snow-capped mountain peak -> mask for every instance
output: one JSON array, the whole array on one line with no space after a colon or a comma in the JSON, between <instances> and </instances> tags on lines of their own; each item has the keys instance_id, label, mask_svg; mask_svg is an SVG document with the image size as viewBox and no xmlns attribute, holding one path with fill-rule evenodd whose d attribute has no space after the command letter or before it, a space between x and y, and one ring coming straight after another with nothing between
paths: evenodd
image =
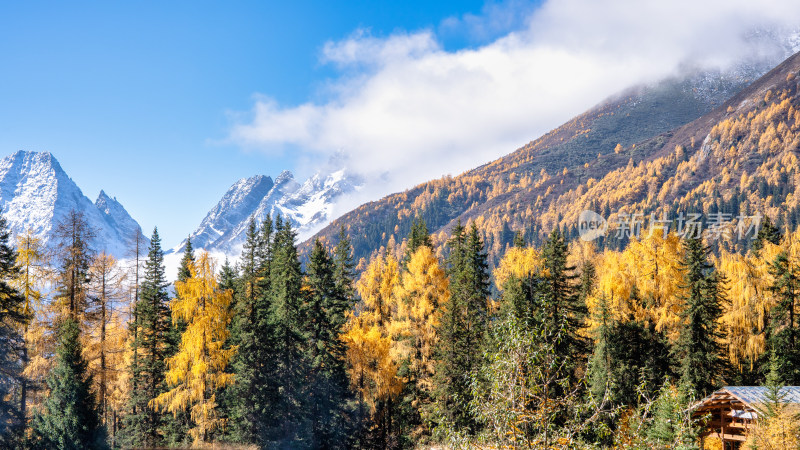
<instances>
[{"instance_id":1,"label":"snow-capped mountain peak","mask_svg":"<svg viewBox=\"0 0 800 450\"><path fill-rule=\"evenodd\" d=\"M47 152L34 152L21 150L0 160L0 206L12 232L16 234L24 233L29 230L47 245L53 244L50 239L54 227L73 209L83 213L88 223L96 232L95 244L98 250L105 250L119 257L125 256L128 240L139 227L120 203L101 192L95 204L85 196L77 185L66 173L53 155Z\"/></svg>"},{"instance_id":2,"label":"snow-capped mountain peak","mask_svg":"<svg viewBox=\"0 0 800 450\"><path fill-rule=\"evenodd\" d=\"M262 175L240 180L233 184L219 202L205 217L196 231L190 235L193 247L237 257L245 238L246 231L251 221L261 223L269 213L274 219L277 215L292 223L301 239L311 234L330 220L334 204L339 196L357 190L361 183L360 178L349 174L345 169L317 172L300 185L289 170L281 172L269 188L264 185L258 188L249 180L270 178ZM185 245L185 241L172 250L176 252L181 251Z\"/></svg>"}]
</instances>

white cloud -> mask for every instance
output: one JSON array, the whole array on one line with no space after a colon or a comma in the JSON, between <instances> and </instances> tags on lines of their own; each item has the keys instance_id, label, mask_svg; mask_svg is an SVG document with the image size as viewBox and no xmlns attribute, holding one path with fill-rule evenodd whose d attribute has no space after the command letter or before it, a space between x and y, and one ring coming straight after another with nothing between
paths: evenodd
<instances>
[{"instance_id":1,"label":"white cloud","mask_svg":"<svg viewBox=\"0 0 800 450\"><path fill-rule=\"evenodd\" d=\"M743 36L755 29L786 29L800 23L800 2L775 0L653 1L549 0L527 17L524 26L480 47L451 52L444 50L431 30L375 38L363 30L342 41L326 43L321 60L340 69L341 76L331 81L330 97L324 102L281 106L268 97L257 98L251 121L235 124L229 138L241 145L275 152L288 147L299 150L300 158L326 160L329 155L343 151L353 170L374 176L377 181L364 191L372 199L448 173L456 174L510 152L615 93L634 84L654 81L673 74L687 64L703 67L722 67L757 49ZM507 8L481 22L473 17L445 21L446 26L494 27L506 17Z\"/></svg>"}]
</instances>

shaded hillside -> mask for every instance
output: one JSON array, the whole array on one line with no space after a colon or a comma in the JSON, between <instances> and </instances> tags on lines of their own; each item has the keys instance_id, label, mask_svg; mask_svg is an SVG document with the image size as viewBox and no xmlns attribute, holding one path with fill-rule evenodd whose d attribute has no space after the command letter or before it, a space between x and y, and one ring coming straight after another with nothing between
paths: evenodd
<instances>
[{"instance_id":1,"label":"shaded hillside","mask_svg":"<svg viewBox=\"0 0 800 450\"><path fill-rule=\"evenodd\" d=\"M712 127L728 114L728 107L778 82L774 71L745 89L747 78L729 79L719 82L717 87L698 95L697 80L667 81L652 87L631 91L599 106L506 156L458 176L430 181L403 192L363 205L338 219L317 235L331 240L343 223L351 235L357 258L365 257L381 246L397 244L407 235L414 215L419 213L426 221L438 243L443 242L455 221L477 220L486 232L487 245L494 257L513 240L514 230L524 230L527 239L535 241L557 224L568 229L576 223L577 215L585 206L610 210L621 205L614 193L622 182L642 183L655 189L672 175L664 162L660 175L654 180L642 178L634 171L642 160L664 157L679 144L685 147L683 159L688 159L700 146ZM639 190L623 199L629 202L638 202ZM794 57L781 66L792 65Z\"/></svg>"}]
</instances>

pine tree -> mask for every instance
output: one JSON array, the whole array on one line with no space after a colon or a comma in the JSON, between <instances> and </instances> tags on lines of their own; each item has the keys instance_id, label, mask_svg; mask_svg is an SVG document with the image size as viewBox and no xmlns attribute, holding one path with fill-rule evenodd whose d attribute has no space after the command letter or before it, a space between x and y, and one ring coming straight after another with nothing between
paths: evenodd
<instances>
[{"instance_id":1,"label":"pine tree","mask_svg":"<svg viewBox=\"0 0 800 450\"><path fill-rule=\"evenodd\" d=\"M355 300L356 296L354 285L355 274L354 270L355 266L352 255L353 251L349 238L345 231L344 226L341 226L338 237L338 241L333 253L334 273L334 280L341 296L349 300L351 308Z\"/></svg>"},{"instance_id":2,"label":"pine tree","mask_svg":"<svg viewBox=\"0 0 800 450\"><path fill-rule=\"evenodd\" d=\"M167 387L165 382L166 360L169 349L170 315L168 307L169 298L167 291L168 283L166 278L161 245L157 229L153 229L148 256L145 263L144 278L140 290L140 297L133 307L135 320L130 326L133 337L132 346L136 358L131 362L130 373L130 395L123 436L124 445L150 447L161 445L164 439L163 433L164 419L157 411L149 406L150 400L165 392Z\"/></svg>"},{"instance_id":3,"label":"pine tree","mask_svg":"<svg viewBox=\"0 0 800 450\"><path fill-rule=\"evenodd\" d=\"M33 433L33 444L35 448L50 449L77 450L106 448L104 431L100 422L91 388L91 379L87 372L87 364L81 355L80 334L78 323L68 315L61 323L58 330L57 362L47 381L51 394L46 398L42 410L34 415L32 427Z\"/></svg>"},{"instance_id":4,"label":"pine tree","mask_svg":"<svg viewBox=\"0 0 800 450\"><path fill-rule=\"evenodd\" d=\"M268 296L269 307L266 319L266 329L269 334L261 338L269 341L268 376L272 397L269 402L270 408L283 412L278 416L273 416L268 435L270 440L286 445L300 438L305 431L301 429L307 417L304 395L304 378L308 371L308 361L304 356L307 340L304 330L302 279L303 275L294 241L295 235L290 223L277 218L275 224L275 236L272 244L269 277L270 289L263 293Z\"/></svg>"},{"instance_id":5,"label":"pine tree","mask_svg":"<svg viewBox=\"0 0 800 450\"><path fill-rule=\"evenodd\" d=\"M26 310L26 299L13 285L22 272L17 264L17 253L10 241L10 232L5 218L0 214L0 444L8 442L25 425L24 416L24 395L20 401L17 385L24 386L21 362L25 346L21 332L30 319L30 312Z\"/></svg>"},{"instance_id":6,"label":"pine tree","mask_svg":"<svg viewBox=\"0 0 800 450\"><path fill-rule=\"evenodd\" d=\"M716 387L725 366L721 344L723 334L718 325L725 299L724 290L724 280L721 275L713 270L713 265L708 261L709 248L699 239L688 239L684 241L685 254L683 259L685 295L685 308L682 313L683 324L676 347L677 359L680 363L681 385L687 387L702 396L710 392Z\"/></svg>"},{"instance_id":7,"label":"pine tree","mask_svg":"<svg viewBox=\"0 0 800 450\"><path fill-rule=\"evenodd\" d=\"M479 365L488 319L487 303L489 295L489 278L487 258L482 242L478 233L477 226L473 223L468 234L459 221L454 230L448 244L449 255L447 261L450 284L450 301L444 306L439 328L439 340L436 350L436 389L434 394L438 411L444 421L451 423L456 427L474 432L474 421L468 407L471 400L468 377Z\"/></svg>"},{"instance_id":8,"label":"pine tree","mask_svg":"<svg viewBox=\"0 0 800 450\"><path fill-rule=\"evenodd\" d=\"M254 221L250 221L240 261L241 272L236 281L230 340L232 346L236 346L238 350L232 357L230 367L236 382L227 388L222 398L228 423L226 439L239 443L257 443L260 426L269 412L261 389L267 381L264 376L264 367L266 355L262 335L258 331L259 317L265 314L256 303L262 294L260 280L264 278L263 263L268 250L264 248L269 245L261 237Z\"/></svg>"},{"instance_id":9,"label":"pine tree","mask_svg":"<svg viewBox=\"0 0 800 450\"><path fill-rule=\"evenodd\" d=\"M599 326L594 330L595 334L594 349L589 361L588 368L588 373L589 389L592 395L596 398L605 398L611 394L614 380L612 372L613 368L609 345L612 323L612 319L605 296L601 296L598 307L596 320Z\"/></svg>"},{"instance_id":10,"label":"pine tree","mask_svg":"<svg viewBox=\"0 0 800 450\"><path fill-rule=\"evenodd\" d=\"M751 248L757 257L767 242L777 245L780 241L780 231L772 222L769 216L765 216L763 222L759 228L755 239L752 241Z\"/></svg>"},{"instance_id":11,"label":"pine tree","mask_svg":"<svg viewBox=\"0 0 800 450\"><path fill-rule=\"evenodd\" d=\"M184 320L187 324L181 340L178 352L167 360L169 369L166 375L167 382L172 388L151 400L150 406L164 412L175 413L179 411L189 411L194 427L188 430L196 445L208 442L210 435L224 424L217 411L216 390L233 383L233 376L225 371L235 348L225 350L224 345L227 338L230 319L229 308L233 292L221 290L216 281L214 264L206 253L202 252L197 260L190 268L190 277L183 282L176 282L176 298L170 305L174 322L179 319Z\"/></svg>"},{"instance_id":12,"label":"pine tree","mask_svg":"<svg viewBox=\"0 0 800 450\"><path fill-rule=\"evenodd\" d=\"M567 262L568 250L563 235L557 231L553 231L542 249L543 266L542 279L543 283L540 298L541 306L534 320L545 334L545 339L552 339L555 345L555 352L574 365L586 351L586 344L580 333L586 313L585 304L581 302L575 284L577 277L574 273L575 267L569 266Z\"/></svg>"},{"instance_id":13,"label":"pine tree","mask_svg":"<svg viewBox=\"0 0 800 450\"><path fill-rule=\"evenodd\" d=\"M776 305L772 308L767 336L767 344L770 348L774 366L781 382L791 385L797 385L800 381L800 350L798 346L800 342L800 324L796 313L798 298L800 294L800 277L792 260L785 252L780 252L772 263L769 271L773 279L770 289L777 299Z\"/></svg>"},{"instance_id":14,"label":"pine tree","mask_svg":"<svg viewBox=\"0 0 800 450\"><path fill-rule=\"evenodd\" d=\"M312 249L307 267L307 283L305 311L306 334L308 339L307 357L310 363L309 372L310 382L308 396L310 410L311 430L310 445L315 448L345 448L346 439L349 391L345 362L346 347L339 337L343 330L350 301L336 283L334 262L319 240L315 240Z\"/></svg>"},{"instance_id":15,"label":"pine tree","mask_svg":"<svg viewBox=\"0 0 800 450\"><path fill-rule=\"evenodd\" d=\"M684 386L678 388L668 385L664 385L659 394L651 406L652 416L645 429L645 442L641 443L640 448L662 448L697 449L698 431L697 423L691 416L690 406L695 402L690 387Z\"/></svg>"},{"instance_id":16,"label":"pine tree","mask_svg":"<svg viewBox=\"0 0 800 450\"><path fill-rule=\"evenodd\" d=\"M411 230L408 238L404 260L404 266L420 246L426 246L432 249L432 244L427 225L424 220L420 216L416 216L412 223Z\"/></svg>"},{"instance_id":17,"label":"pine tree","mask_svg":"<svg viewBox=\"0 0 800 450\"><path fill-rule=\"evenodd\" d=\"M601 316L595 319L600 324L595 330L595 344L588 368L589 387L596 400L605 398L615 407L636 405L642 393L647 399L655 396L664 378L671 375L668 343L665 336L657 331L652 323L641 323L633 320L617 321L613 319L605 297L601 297L598 311Z\"/></svg>"},{"instance_id":18,"label":"pine tree","mask_svg":"<svg viewBox=\"0 0 800 450\"><path fill-rule=\"evenodd\" d=\"M800 448L800 428L797 423L800 417L796 408L792 407L787 399L788 391L784 388L779 371L779 362L774 356L770 361L770 369L767 375L765 385L767 389L764 402L756 406L760 416L754 428L748 431L747 448L792 449Z\"/></svg>"}]
</instances>

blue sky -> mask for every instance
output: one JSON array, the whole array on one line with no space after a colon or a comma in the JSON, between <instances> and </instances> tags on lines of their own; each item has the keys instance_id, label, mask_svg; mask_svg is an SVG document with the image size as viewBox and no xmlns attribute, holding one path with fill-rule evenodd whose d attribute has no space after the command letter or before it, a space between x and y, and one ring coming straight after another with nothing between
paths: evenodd
<instances>
[{"instance_id":1,"label":"blue sky","mask_svg":"<svg viewBox=\"0 0 800 450\"><path fill-rule=\"evenodd\" d=\"M435 29L448 17L481 12L482 1L411 2L377 1L205 2L3 2L0 11L0 152L3 156L19 149L50 151L92 200L102 188L116 196L147 230L158 224L165 244L172 245L191 231L235 179L260 173L274 176L283 169L296 169L296 159L290 151L280 155L248 151L226 141L233 115L251 109L254 93L266 94L282 103L293 104L320 97L319 90L332 75L331 67L319 63L320 50L327 41L341 39L359 29L370 29L375 36L388 35L398 30ZM468 34L444 33L444 43L453 48L478 44Z\"/></svg>"},{"instance_id":2,"label":"blue sky","mask_svg":"<svg viewBox=\"0 0 800 450\"><path fill-rule=\"evenodd\" d=\"M260 173L273 176L288 168L303 178L334 154L342 153L354 170L370 176L367 195L339 206L339 213L362 202L446 174L455 174L504 155L631 84L658 80L692 64L699 67L726 67L751 49L740 38L754 28L798 27L800 6L795 0L728 0L652 2L578 0L420 1L296 1L1 2L0 16L0 156L21 149L52 152L88 197L94 199L101 188L118 199L148 232L157 224L166 246L173 246L191 232L233 181Z\"/></svg>"}]
</instances>

